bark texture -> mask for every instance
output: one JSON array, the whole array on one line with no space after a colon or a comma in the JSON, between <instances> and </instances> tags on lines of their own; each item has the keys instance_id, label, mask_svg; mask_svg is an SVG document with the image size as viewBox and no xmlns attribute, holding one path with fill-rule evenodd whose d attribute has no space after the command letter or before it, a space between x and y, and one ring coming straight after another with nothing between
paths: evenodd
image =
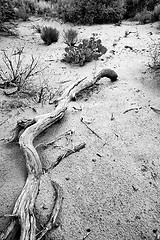
<instances>
[{"instance_id":1,"label":"bark texture","mask_svg":"<svg viewBox=\"0 0 160 240\"><path fill-rule=\"evenodd\" d=\"M21 193L16 202L12 213L12 217L11 221L6 229L0 236L1 240L11 239L15 239L16 233L20 226L21 233L20 236L20 240L33 240L37 239L40 240L45 234L56 226L56 220L60 209L62 204L62 190L60 186L56 183L52 181L53 187L56 193L55 203L53 205L53 210L47 223L43 230L37 234L36 219L34 212L34 207L39 188L41 177L45 173L42 168L42 164L39 156L33 144L35 137L59 120L64 116L69 102L76 97L77 94L87 88L93 85L103 77L109 78L113 81L117 80L117 74L113 70L109 69L103 69L94 79L90 79L85 78L77 81L69 86L63 93L56 101L57 108L52 112L37 116L32 119L25 119L18 122L13 134L9 141L19 141L20 148L22 149L25 157L28 176L25 184L23 188ZM57 166L57 158L54 165L54 162L51 166Z\"/></svg>"}]
</instances>

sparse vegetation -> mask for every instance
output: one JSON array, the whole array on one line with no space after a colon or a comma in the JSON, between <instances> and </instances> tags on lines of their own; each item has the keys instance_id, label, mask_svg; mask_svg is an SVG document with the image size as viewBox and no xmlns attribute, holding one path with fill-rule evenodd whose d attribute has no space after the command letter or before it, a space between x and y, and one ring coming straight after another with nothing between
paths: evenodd
<instances>
[{"instance_id":1,"label":"sparse vegetation","mask_svg":"<svg viewBox=\"0 0 160 240\"><path fill-rule=\"evenodd\" d=\"M53 99L55 95L55 92L53 88L48 84L47 80L43 80L39 82L41 83L36 86L36 90L33 96L32 95L32 100L37 103L41 103L42 105L42 107L45 103L49 103L50 104Z\"/></svg>"},{"instance_id":2,"label":"sparse vegetation","mask_svg":"<svg viewBox=\"0 0 160 240\"><path fill-rule=\"evenodd\" d=\"M26 94L31 96L35 94L35 91L33 87L33 82L31 78L39 73L41 70L38 69L38 62L32 55L30 61L28 64L24 64L23 48L22 47L20 48L12 51L11 55L10 55L4 51L3 54L3 66L0 66L0 79L3 84L0 85L6 90L10 90L4 92L8 95L10 95L16 93L21 93Z\"/></svg>"},{"instance_id":3,"label":"sparse vegetation","mask_svg":"<svg viewBox=\"0 0 160 240\"><path fill-rule=\"evenodd\" d=\"M77 31L71 28L65 31L64 32L64 42L69 46L74 46L76 43L78 39L77 40L78 32Z\"/></svg>"},{"instance_id":4,"label":"sparse vegetation","mask_svg":"<svg viewBox=\"0 0 160 240\"><path fill-rule=\"evenodd\" d=\"M8 35L17 35L17 32L15 30L15 24L11 23L10 20L13 20L15 15L14 16L14 11L12 3L8 0L0 0L0 33L4 33ZM6 22L7 21L10 23L6 24Z\"/></svg>"},{"instance_id":5,"label":"sparse vegetation","mask_svg":"<svg viewBox=\"0 0 160 240\"><path fill-rule=\"evenodd\" d=\"M84 62L91 62L93 59L96 60L102 55L106 53L107 49L102 44L100 39L96 40L95 37L95 35L88 40L89 39L83 39L81 43L76 46L77 45L67 47L65 48L65 52L63 60L64 61L68 63L71 63L78 64L81 66L82 66L86 63Z\"/></svg>"},{"instance_id":6,"label":"sparse vegetation","mask_svg":"<svg viewBox=\"0 0 160 240\"><path fill-rule=\"evenodd\" d=\"M11 1L7 0L0 0L0 21L5 22L3 21L8 21L12 19L14 19L14 11L13 6Z\"/></svg>"},{"instance_id":7,"label":"sparse vegetation","mask_svg":"<svg viewBox=\"0 0 160 240\"><path fill-rule=\"evenodd\" d=\"M134 20L139 21L140 24L145 24L151 22L152 22L153 16L153 12L149 11L146 9L143 10L143 11L136 14L134 18Z\"/></svg>"},{"instance_id":8,"label":"sparse vegetation","mask_svg":"<svg viewBox=\"0 0 160 240\"><path fill-rule=\"evenodd\" d=\"M67 4L60 3L58 7L58 12L62 19L66 22L71 22L79 24L92 24L111 23L115 23L120 21L124 18L123 17L125 10L122 3L118 1L109 1L101 0L103 1L97 0L98 1L92 0L87 1L83 0L79 1L80 0L76 0L66 3Z\"/></svg>"},{"instance_id":9,"label":"sparse vegetation","mask_svg":"<svg viewBox=\"0 0 160 240\"><path fill-rule=\"evenodd\" d=\"M38 24L37 25L33 25L33 30L34 28L36 33L41 33L41 31L42 27Z\"/></svg>"},{"instance_id":10,"label":"sparse vegetation","mask_svg":"<svg viewBox=\"0 0 160 240\"><path fill-rule=\"evenodd\" d=\"M123 19L133 18L135 17L140 23L144 23L159 20L160 10L159 4L159 0L146 0L109 0L110 1L102 0L91 0L87 1L83 0L79 1L80 0L64 1L60 0L56 1L52 0L44 1L46 0L41 0L37 1L33 0L22 0L24 1L16 0L12 1L6 0L0 0L0 27L2 22L12 19L16 16L26 21L30 15L38 15L47 17L51 17L55 16L61 18L65 22L70 22L78 24L94 24L113 23L120 24Z\"/></svg>"},{"instance_id":11,"label":"sparse vegetation","mask_svg":"<svg viewBox=\"0 0 160 240\"><path fill-rule=\"evenodd\" d=\"M159 70L160 68L160 43L156 43L154 42L152 46L150 48L150 56L151 62L149 63L149 67L154 70Z\"/></svg>"},{"instance_id":12,"label":"sparse vegetation","mask_svg":"<svg viewBox=\"0 0 160 240\"><path fill-rule=\"evenodd\" d=\"M53 43L58 41L59 35L59 31L55 28L53 29L52 27L48 27L46 26L42 28L41 31L41 36L42 40L46 43L45 44L49 45Z\"/></svg>"},{"instance_id":13,"label":"sparse vegetation","mask_svg":"<svg viewBox=\"0 0 160 240\"><path fill-rule=\"evenodd\" d=\"M35 8L36 8L36 12L38 15L42 15L42 16L51 14L53 9L52 10L51 4L48 0L48 2L40 0L40 1L36 3Z\"/></svg>"},{"instance_id":14,"label":"sparse vegetation","mask_svg":"<svg viewBox=\"0 0 160 240\"><path fill-rule=\"evenodd\" d=\"M156 20L160 20L160 5L159 3L156 7L155 5L154 12L155 20L158 21Z\"/></svg>"},{"instance_id":15,"label":"sparse vegetation","mask_svg":"<svg viewBox=\"0 0 160 240\"><path fill-rule=\"evenodd\" d=\"M26 10L25 7L21 7L17 8L14 8L15 13L15 17L19 19L23 19L21 20L26 21L29 19L29 15Z\"/></svg>"},{"instance_id":16,"label":"sparse vegetation","mask_svg":"<svg viewBox=\"0 0 160 240\"><path fill-rule=\"evenodd\" d=\"M29 15L31 14L32 15L36 13L36 1L32 0L24 0L22 1L18 0L14 0L13 3L14 5L14 9L15 7L17 11L19 9L23 9L23 11L24 11Z\"/></svg>"}]
</instances>

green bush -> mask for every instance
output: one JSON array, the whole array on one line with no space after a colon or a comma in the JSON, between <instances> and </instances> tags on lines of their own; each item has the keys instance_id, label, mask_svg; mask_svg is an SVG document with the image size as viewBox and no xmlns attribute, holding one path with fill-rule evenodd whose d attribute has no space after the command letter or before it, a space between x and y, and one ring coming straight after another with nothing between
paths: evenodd
<instances>
[{"instance_id":1,"label":"green bush","mask_svg":"<svg viewBox=\"0 0 160 240\"><path fill-rule=\"evenodd\" d=\"M46 2L41 0L40 1L36 3L36 13L39 15L44 15L51 14L52 13L52 9L51 4L50 2Z\"/></svg>"},{"instance_id":2,"label":"green bush","mask_svg":"<svg viewBox=\"0 0 160 240\"><path fill-rule=\"evenodd\" d=\"M23 0L23 2L25 6L26 12L29 14L35 14L36 12L36 2L33 0Z\"/></svg>"},{"instance_id":3,"label":"green bush","mask_svg":"<svg viewBox=\"0 0 160 240\"><path fill-rule=\"evenodd\" d=\"M60 3L58 7L58 12L62 19L66 22L71 22L81 24L98 24L114 22L118 22L122 20L124 13L124 9L123 5L118 3L118 1L95 0L87 0L89 1L84 0L78 1L80 0L75 0L64 4Z\"/></svg>"},{"instance_id":4,"label":"green bush","mask_svg":"<svg viewBox=\"0 0 160 240\"><path fill-rule=\"evenodd\" d=\"M152 22L153 16L154 18L153 12L149 11L145 9L141 12L136 14L134 18L134 20L139 21L140 24L145 24L151 22Z\"/></svg>"},{"instance_id":5,"label":"green bush","mask_svg":"<svg viewBox=\"0 0 160 240\"><path fill-rule=\"evenodd\" d=\"M42 28L41 31L41 37L44 42L48 45L52 44L53 43L58 41L59 35L59 31L55 28L53 29L52 27L48 27L46 26Z\"/></svg>"},{"instance_id":6,"label":"green bush","mask_svg":"<svg viewBox=\"0 0 160 240\"><path fill-rule=\"evenodd\" d=\"M23 0L23 2L19 0L14 0L14 7L19 9L23 8L26 12L28 14L35 14L36 12L36 1L32 0Z\"/></svg>"},{"instance_id":7,"label":"green bush","mask_svg":"<svg viewBox=\"0 0 160 240\"><path fill-rule=\"evenodd\" d=\"M20 7L18 8L14 8L15 13L15 17L19 19L23 19L23 21L27 21L29 17L29 15L24 7Z\"/></svg>"},{"instance_id":8,"label":"green bush","mask_svg":"<svg viewBox=\"0 0 160 240\"><path fill-rule=\"evenodd\" d=\"M13 24L13 21L11 22L10 20L13 20L14 19L15 15L14 13L14 9L11 1L9 0L0 0L0 33L3 34L8 35L17 36L18 34L15 29L15 24ZM6 24L5 22L7 21L8 22L9 20L10 23L11 24Z\"/></svg>"},{"instance_id":9,"label":"green bush","mask_svg":"<svg viewBox=\"0 0 160 240\"><path fill-rule=\"evenodd\" d=\"M77 40L78 32L75 30L71 28L65 31L64 32L64 42L69 46L74 46L76 44Z\"/></svg>"},{"instance_id":10,"label":"green bush","mask_svg":"<svg viewBox=\"0 0 160 240\"><path fill-rule=\"evenodd\" d=\"M106 53L107 49L102 44L100 39L96 40L94 36L89 39L83 39L81 43L76 46L70 46L65 48L65 52L64 57L62 61L64 61L68 63L78 64L81 66L82 66L86 63L84 62L91 62L93 59L96 60L102 55Z\"/></svg>"},{"instance_id":11,"label":"green bush","mask_svg":"<svg viewBox=\"0 0 160 240\"><path fill-rule=\"evenodd\" d=\"M154 12L155 20L160 20L160 5L159 3L156 7L155 5Z\"/></svg>"},{"instance_id":12,"label":"green bush","mask_svg":"<svg viewBox=\"0 0 160 240\"><path fill-rule=\"evenodd\" d=\"M124 17L126 19L130 18L134 18L136 15L137 13L138 15L139 16L138 12L139 13L142 15L142 14L145 9L148 11L152 12L157 4L159 3L159 0L125 0L125 7L126 11Z\"/></svg>"},{"instance_id":13,"label":"green bush","mask_svg":"<svg viewBox=\"0 0 160 240\"><path fill-rule=\"evenodd\" d=\"M9 20L14 18L14 11L12 3L10 0L0 0L0 22L9 21Z\"/></svg>"}]
</instances>

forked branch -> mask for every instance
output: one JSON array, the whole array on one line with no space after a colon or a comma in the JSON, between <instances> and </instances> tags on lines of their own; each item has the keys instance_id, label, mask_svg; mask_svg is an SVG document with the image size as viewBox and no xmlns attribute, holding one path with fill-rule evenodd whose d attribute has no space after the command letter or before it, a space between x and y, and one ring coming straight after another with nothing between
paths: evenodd
<instances>
[{"instance_id":1,"label":"forked branch","mask_svg":"<svg viewBox=\"0 0 160 240\"><path fill-rule=\"evenodd\" d=\"M57 183L53 182L52 183L56 191L56 198L52 213L51 214L47 224L43 231L37 235L36 232L36 218L34 214L34 207L39 188L39 186L42 174L45 174L42 169L42 164L39 156L36 149L33 144L35 137L62 118L65 114L69 102L81 91L93 85L103 77L111 78L111 81L115 81L118 76L113 70L109 69L104 69L93 79L88 80L87 78L77 81L67 88L59 99L57 99L57 105L56 109L52 112L37 116L32 119L27 120L23 120L17 123L17 127L15 129L15 133L10 140L18 140L20 147L23 151L26 160L26 164L28 172L28 176L25 185L22 190L22 191L15 204L12 214L14 216L6 230L0 235L0 240L14 239L17 229L17 225L20 225L21 233L20 240L33 240L37 239L39 240L50 230L55 226L57 217L62 203L62 191L60 187ZM80 148L84 147L84 143L83 146L79 146ZM70 152L67 153L69 156Z\"/></svg>"}]
</instances>

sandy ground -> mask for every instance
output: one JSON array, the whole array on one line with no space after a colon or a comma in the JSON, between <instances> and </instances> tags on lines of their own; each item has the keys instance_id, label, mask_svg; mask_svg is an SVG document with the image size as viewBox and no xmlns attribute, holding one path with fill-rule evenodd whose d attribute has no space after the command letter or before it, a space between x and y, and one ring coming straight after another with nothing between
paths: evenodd
<instances>
[{"instance_id":1,"label":"sandy ground","mask_svg":"<svg viewBox=\"0 0 160 240\"><path fill-rule=\"evenodd\" d=\"M160 81L158 76L148 70L148 65L150 58L150 47L154 40L158 40L160 31L156 29L157 23L144 25L128 22L123 22L121 26L106 25L86 26L75 27L79 32L79 38L89 38L93 33L97 33L102 42L108 49L107 53L101 57L98 61L89 63L82 67L68 65L60 61L65 47L62 36L63 30L69 26L55 22L46 22L32 18L30 22L20 22L18 28L20 32L19 38L0 38L0 55L4 49L9 51L19 46L24 46L25 59L27 62L31 54L40 59L40 63L46 67L39 79L45 79L55 91L59 86L67 87L71 82L86 76L92 79L102 68L110 68L115 70L119 77L117 82L112 83L106 78L101 79L98 85L91 91L85 93L74 102L70 103L66 115L61 121L50 128L36 140L35 144L52 141L57 136L69 130L74 131L69 144L75 145L86 141L86 148L66 158L47 176L42 180L39 196L36 203L37 212L48 214L52 197L49 190L48 177L60 184L63 189L64 197L60 220L62 226L54 233L50 233L47 239L81 240L89 233L86 240L107 240L154 239L152 230L160 228L160 164L159 160L160 146L159 142L160 130L160 116L152 111L150 107L160 108ZM26 177L25 159L16 144L6 145L1 139L0 144L0 216L11 213L15 202L23 187ZM26 106L14 104L14 108L9 104L14 99L5 97L2 90L0 96L0 139L8 137L17 120L23 117L31 117L51 110L53 106L30 103ZM37 24L50 25L59 29L61 34L58 43L48 46L44 45L38 33L35 32L32 26ZM45 167L50 165L59 153L57 149L51 146L44 151L40 151ZM0 231L5 228L8 218L0 218ZM79 120L83 117L89 127L98 134L100 138L95 135ZM62 139L59 144L65 146L65 139ZM132 31L126 38L125 31ZM35 113L31 107L37 109ZM63 83L66 79L70 82ZM26 102L22 99L18 101Z\"/></svg>"}]
</instances>

